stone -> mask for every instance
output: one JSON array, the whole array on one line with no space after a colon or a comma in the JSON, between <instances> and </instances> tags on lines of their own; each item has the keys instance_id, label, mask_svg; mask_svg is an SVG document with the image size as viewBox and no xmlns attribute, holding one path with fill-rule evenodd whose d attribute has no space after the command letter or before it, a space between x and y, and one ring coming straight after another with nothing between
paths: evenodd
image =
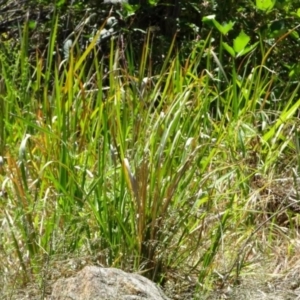
<instances>
[{"instance_id":1,"label":"stone","mask_svg":"<svg viewBox=\"0 0 300 300\"><path fill-rule=\"evenodd\" d=\"M148 279L138 274L132 273L127 273L119 269L113 268L105 268L94 266L86 266L73 277L60 279L54 284L50 300L62 300L66 299L71 300L142 300L146 299L153 300L169 300L169 298L165 296L161 289Z\"/></svg>"}]
</instances>

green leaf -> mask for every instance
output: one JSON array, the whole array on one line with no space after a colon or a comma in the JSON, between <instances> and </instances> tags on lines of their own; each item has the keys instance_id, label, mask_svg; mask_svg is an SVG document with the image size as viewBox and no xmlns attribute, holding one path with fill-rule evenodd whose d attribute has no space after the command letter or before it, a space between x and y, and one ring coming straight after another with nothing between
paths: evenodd
<instances>
[{"instance_id":1,"label":"green leaf","mask_svg":"<svg viewBox=\"0 0 300 300\"><path fill-rule=\"evenodd\" d=\"M37 24L37 22L33 20L30 20L28 24L29 28L31 29L35 29Z\"/></svg>"},{"instance_id":2,"label":"green leaf","mask_svg":"<svg viewBox=\"0 0 300 300\"><path fill-rule=\"evenodd\" d=\"M256 42L256 43L250 46L245 48L240 52L237 54L237 57L240 57L250 52L256 48L259 43L260 42Z\"/></svg>"},{"instance_id":3,"label":"green leaf","mask_svg":"<svg viewBox=\"0 0 300 300\"><path fill-rule=\"evenodd\" d=\"M56 2L56 6L59 7L61 7L65 4L66 0L60 0Z\"/></svg>"},{"instance_id":4,"label":"green leaf","mask_svg":"<svg viewBox=\"0 0 300 300\"><path fill-rule=\"evenodd\" d=\"M208 15L210 16L206 16L202 18L202 23L207 24L207 25L212 27L215 26L213 22L214 18L215 20L215 15Z\"/></svg>"},{"instance_id":5,"label":"green leaf","mask_svg":"<svg viewBox=\"0 0 300 300\"><path fill-rule=\"evenodd\" d=\"M300 36L299 35L296 31L292 31L294 32L291 32L291 37L295 40L299 40Z\"/></svg>"},{"instance_id":6,"label":"green leaf","mask_svg":"<svg viewBox=\"0 0 300 300\"><path fill-rule=\"evenodd\" d=\"M214 18L213 23L215 26L219 31L220 32L224 35L225 35L231 30L232 30L235 23L235 22L230 21L229 23L224 23L226 24L222 25L217 21Z\"/></svg>"},{"instance_id":7,"label":"green leaf","mask_svg":"<svg viewBox=\"0 0 300 300\"><path fill-rule=\"evenodd\" d=\"M134 7L134 6L127 3L123 3L122 7L126 13L126 17L133 15L137 9L137 7Z\"/></svg>"},{"instance_id":8,"label":"green leaf","mask_svg":"<svg viewBox=\"0 0 300 300\"><path fill-rule=\"evenodd\" d=\"M271 10L274 6L276 2L276 0L256 0L256 7L259 9L264 11Z\"/></svg>"},{"instance_id":9,"label":"green leaf","mask_svg":"<svg viewBox=\"0 0 300 300\"><path fill-rule=\"evenodd\" d=\"M249 42L250 41L250 37L243 31L241 31L237 38L234 39L233 46L235 52L238 53L239 53L244 50L246 46Z\"/></svg>"},{"instance_id":10,"label":"green leaf","mask_svg":"<svg viewBox=\"0 0 300 300\"><path fill-rule=\"evenodd\" d=\"M237 56L236 55L236 54L233 48L226 43L224 41L222 44L226 51L233 57Z\"/></svg>"},{"instance_id":11,"label":"green leaf","mask_svg":"<svg viewBox=\"0 0 300 300\"><path fill-rule=\"evenodd\" d=\"M221 24L214 18L217 16L213 15L208 15L210 16L204 16L206 17L202 18L202 22L207 24L212 25L221 33L224 35L225 35L231 30L232 30L235 23L235 22L230 21L229 23Z\"/></svg>"},{"instance_id":12,"label":"green leaf","mask_svg":"<svg viewBox=\"0 0 300 300\"><path fill-rule=\"evenodd\" d=\"M215 19L215 15L208 15L210 16L206 16L202 18L202 22L206 23L210 23L211 21Z\"/></svg>"},{"instance_id":13,"label":"green leaf","mask_svg":"<svg viewBox=\"0 0 300 300\"><path fill-rule=\"evenodd\" d=\"M300 8L299 8L296 13L299 18L300 16Z\"/></svg>"}]
</instances>

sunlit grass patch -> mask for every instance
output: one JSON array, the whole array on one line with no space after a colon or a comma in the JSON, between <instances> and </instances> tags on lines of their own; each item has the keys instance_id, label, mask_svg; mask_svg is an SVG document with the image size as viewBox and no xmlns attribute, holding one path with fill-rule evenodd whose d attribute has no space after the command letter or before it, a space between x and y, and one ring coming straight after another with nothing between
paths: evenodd
<instances>
[{"instance_id":1,"label":"sunlit grass patch","mask_svg":"<svg viewBox=\"0 0 300 300\"><path fill-rule=\"evenodd\" d=\"M29 62L26 57L26 44L16 54L17 64L9 67L9 59L0 54L0 66L2 73L0 107L1 124L0 173L1 187L0 218L3 229L1 235L0 272L8 293L13 293L12 288L16 282L20 287L36 281L41 291L45 287L54 261L76 256L88 257L87 262L137 271L163 285L175 280L173 275L192 276L195 290L210 290L215 282L222 284L238 281L240 275L249 272L265 257L277 256L270 250L277 249L279 241L286 245L288 254L293 252L293 245L288 243L297 235L298 220L294 211L285 212L287 206L297 207L297 179L290 181L286 189L294 189L292 196L279 195L281 206L270 206L271 198L279 192L271 186L278 178L291 176L292 168L296 179L299 149L297 132L298 120L294 116L299 107L299 100L295 99L296 91L285 94L285 106L270 96L273 85L273 72L260 66L239 76L237 67L224 83L214 67L221 67L221 63L208 54L209 39L201 44L183 64L179 53L175 57L169 52L159 73L152 72L148 49L150 40L146 38L139 70L131 59L130 47L122 54L116 41L112 41L109 58L98 58L93 43L80 54L70 53L68 60L59 65L52 57L56 39L57 22L55 18L47 56ZM206 60L207 69L199 71L200 60ZM280 223L278 218L284 210L287 223ZM96 55L88 68L86 61L90 54ZM19 76L15 71L20 68Z\"/></svg>"}]
</instances>

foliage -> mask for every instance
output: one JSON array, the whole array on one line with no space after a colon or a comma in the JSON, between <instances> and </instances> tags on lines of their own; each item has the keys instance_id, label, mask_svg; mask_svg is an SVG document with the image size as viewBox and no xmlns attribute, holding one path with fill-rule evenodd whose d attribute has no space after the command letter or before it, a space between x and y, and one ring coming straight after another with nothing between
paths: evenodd
<instances>
[{"instance_id":1,"label":"foliage","mask_svg":"<svg viewBox=\"0 0 300 300\"><path fill-rule=\"evenodd\" d=\"M0 218L3 229L1 235L0 271L6 291L11 292L11 274L15 274L17 283L21 286L33 281L39 282L42 294L52 265L57 259L78 254L92 257L92 262L138 271L164 285L177 271L183 276L196 276L198 287L205 291L216 281L215 273L221 274L223 282L231 278L237 279L251 262L247 246L266 255L276 240L276 225L289 227L290 233L283 242L289 243L296 229L295 209L288 214L288 223L281 224L277 217L292 204L271 207L269 199L262 200L275 174L291 177L291 169L298 177L299 155L298 120L295 116L300 104L298 95L299 83L292 82L298 68L292 57L291 40L298 45L296 18L290 4L283 1L263 7L261 2L226 1L209 2L210 6L194 1L178 3L184 11L176 24L184 33L173 38L150 29L155 13L144 23L139 23L139 15L160 9L168 13L169 8L153 1L145 8L130 5L114 8L110 15L107 11L79 18L78 14L87 4L83 2L73 5L74 11L68 11L68 3L61 1L52 6L47 1L39 3L54 8L43 29L33 25L29 17L17 32L15 28L3 29L2 36L7 34L0 46L0 177L1 183ZM102 43L98 39L112 14L118 19L118 32ZM202 10L203 30L185 15L192 4L196 16ZM63 57L64 40L68 40L68 56ZM40 38L46 36L46 42L39 48ZM92 32L94 21L100 30ZM291 199L285 195L280 205ZM192 29L190 34L184 29L185 25ZM164 26L162 17L156 25ZM275 15L279 23L270 22ZM69 22L70 27L65 30L64 25Z\"/></svg>"}]
</instances>

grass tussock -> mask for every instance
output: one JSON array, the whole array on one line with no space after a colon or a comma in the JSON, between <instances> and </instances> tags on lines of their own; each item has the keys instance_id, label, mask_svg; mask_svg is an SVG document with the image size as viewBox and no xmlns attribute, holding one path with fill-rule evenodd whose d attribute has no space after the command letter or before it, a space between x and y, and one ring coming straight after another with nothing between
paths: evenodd
<instances>
[{"instance_id":1,"label":"grass tussock","mask_svg":"<svg viewBox=\"0 0 300 300\"><path fill-rule=\"evenodd\" d=\"M1 189L0 212L1 229L0 238L0 272L3 297L14 297L16 290L34 284L36 294L47 296L51 290L50 283L61 275L69 274L86 264L97 264L137 271L165 286L171 285L173 293L183 293L189 288L184 283L193 288L188 297L236 282L245 274L254 275L258 268L266 267L267 272L280 272L271 262L278 261L283 270L294 264L298 233L298 182L299 148L297 112L299 108L298 90L276 92L276 82L274 73L264 64L250 68L252 55L248 55L240 67L233 61L232 74L226 74L215 53L210 48L210 37L196 45L190 56L183 63L179 54L172 56L172 46L161 69L153 68L151 53L151 32L146 39L137 72L130 48L120 48L117 40L111 41L109 56L100 58L94 46L97 36L81 54L72 50L67 61L54 57L57 23L55 19L47 53L28 59L28 28L24 27L22 45L8 57L9 41L0 45L0 175ZM206 69L198 70L203 63L207 65Z\"/></svg>"}]
</instances>

